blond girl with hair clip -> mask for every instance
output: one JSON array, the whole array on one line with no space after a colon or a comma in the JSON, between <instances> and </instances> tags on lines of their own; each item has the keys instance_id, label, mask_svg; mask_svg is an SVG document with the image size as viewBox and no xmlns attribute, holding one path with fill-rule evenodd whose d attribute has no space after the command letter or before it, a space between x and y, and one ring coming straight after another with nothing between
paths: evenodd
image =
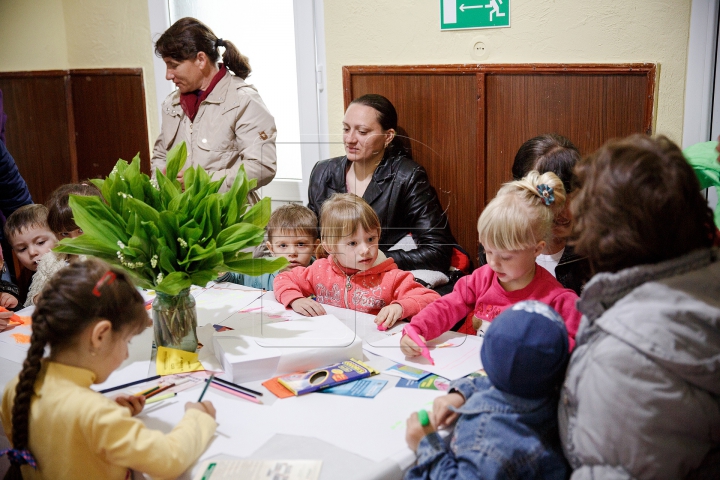
<instances>
[{"instance_id":1,"label":"blond girl with hair clip","mask_svg":"<svg viewBox=\"0 0 720 480\"><path fill-rule=\"evenodd\" d=\"M574 338L581 316L574 306L578 297L574 291L565 288L546 270L536 264L536 258L543 250L551 237L555 213L565 205L565 190L559 178L552 171L541 175L532 170L523 179L504 184L482 213L478 222L479 241L484 247L488 263L458 281L452 292L431 305L413 318L411 323L424 341L434 339L450 329L460 320L466 318L459 332L473 334L483 332L499 313L516 303L525 300L537 300L549 305L561 314L566 324L571 350L574 346ZM420 356L421 348L405 335L401 341L402 351L409 356Z\"/></svg>"},{"instance_id":2,"label":"blond girl with hair clip","mask_svg":"<svg viewBox=\"0 0 720 480\"><path fill-rule=\"evenodd\" d=\"M298 267L278 275L273 283L276 297L281 303L306 316L318 316L326 313L321 303L377 315L375 321L381 331L387 329L399 320L411 317L439 297L437 293L422 286L415 281L411 273L398 269L393 259L385 257L378 247L381 228L379 218L372 208L361 198L353 194L335 194L322 205L320 216L321 246L330 256L318 260L306 268Z\"/></svg>"},{"instance_id":3,"label":"blond girl with hair clip","mask_svg":"<svg viewBox=\"0 0 720 480\"><path fill-rule=\"evenodd\" d=\"M0 410L0 419L13 448L0 453L9 455L11 467L4 479L74 479L83 478L130 479L131 469L159 478L176 478L194 463L207 446L216 429L215 410L210 402L186 403L184 416L169 435L148 428L139 420L132 417L143 410L144 397L123 395L110 399L90 389L90 385L104 382L128 356L128 342L148 326L149 320L142 297L125 274L96 259L73 262L57 273L44 288L32 316L33 330L30 347L21 373L5 387ZM50 355L44 359L45 347L50 346Z\"/></svg>"}]
</instances>

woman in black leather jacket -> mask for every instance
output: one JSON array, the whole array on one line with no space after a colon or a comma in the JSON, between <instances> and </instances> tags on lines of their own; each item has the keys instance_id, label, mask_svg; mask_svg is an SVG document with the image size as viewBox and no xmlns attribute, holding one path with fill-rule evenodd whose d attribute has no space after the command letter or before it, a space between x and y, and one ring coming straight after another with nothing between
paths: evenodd
<instances>
[{"instance_id":1,"label":"woman in black leather jacket","mask_svg":"<svg viewBox=\"0 0 720 480\"><path fill-rule=\"evenodd\" d=\"M347 155L317 162L312 172L309 187L309 208L319 215L321 205L334 193L353 193L365 199L378 215L382 228L379 248L389 257L394 259L399 268L406 270L424 269L448 272L453 248L456 242L450 230L446 216L424 168L408 157L406 152L395 137L397 126L397 114L391 102L381 95L367 94L354 100L347 109L343 122L343 139ZM418 248L411 250L388 250L409 234Z\"/></svg>"}]
</instances>

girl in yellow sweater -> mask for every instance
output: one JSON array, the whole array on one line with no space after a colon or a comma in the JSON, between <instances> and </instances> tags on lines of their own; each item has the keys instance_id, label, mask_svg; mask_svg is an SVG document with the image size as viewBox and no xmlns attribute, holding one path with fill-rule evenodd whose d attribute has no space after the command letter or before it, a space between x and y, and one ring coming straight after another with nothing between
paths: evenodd
<instances>
[{"instance_id":1,"label":"girl in yellow sweater","mask_svg":"<svg viewBox=\"0 0 720 480\"><path fill-rule=\"evenodd\" d=\"M133 418L144 407L144 397L120 396L113 400L91 390L89 385L103 382L127 358L129 341L148 326L149 320L142 298L125 274L96 259L89 259L71 264L57 273L42 291L33 314L33 331L30 348L21 373L5 388L0 415L5 432L14 447L7 452L12 466L4 479L75 479L82 478L125 479L131 476L130 470L147 473L156 478L175 478L194 463L207 446L216 429L215 410L210 402L187 403L185 415L169 435L146 428L140 420ZM43 359L46 345L50 346L50 356Z\"/></svg>"}]
</instances>

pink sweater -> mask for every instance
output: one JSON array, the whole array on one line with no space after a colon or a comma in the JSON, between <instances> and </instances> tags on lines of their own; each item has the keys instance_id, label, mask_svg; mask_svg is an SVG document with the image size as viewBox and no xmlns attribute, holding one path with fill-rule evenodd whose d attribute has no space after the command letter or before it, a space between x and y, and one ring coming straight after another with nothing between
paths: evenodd
<instances>
[{"instance_id":1,"label":"pink sweater","mask_svg":"<svg viewBox=\"0 0 720 480\"><path fill-rule=\"evenodd\" d=\"M392 303L399 304L403 309L403 318L411 317L440 297L437 293L418 284L411 273L398 269L393 259L386 259L366 271L341 269L332 256L328 258L320 259L307 267L297 267L279 274L274 281L273 288L277 300L287 306L297 299L314 295L319 303L326 304L372 314L377 314L383 307Z\"/></svg>"},{"instance_id":2,"label":"pink sweater","mask_svg":"<svg viewBox=\"0 0 720 480\"><path fill-rule=\"evenodd\" d=\"M472 312L479 319L491 321L505 309L523 300L538 300L551 306L564 318L568 332L571 351L574 347L576 333L582 316L574 306L578 297L571 289L566 289L545 269L537 265L535 275L530 283L525 288L510 292L506 291L499 283L496 274L488 264L477 269L470 275L460 278L452 292L430 305L412 319L411 324L417 327L419 333L427 340L434 339L450 329L459 321L465 318Z\"/></svg>"}]
</instances>

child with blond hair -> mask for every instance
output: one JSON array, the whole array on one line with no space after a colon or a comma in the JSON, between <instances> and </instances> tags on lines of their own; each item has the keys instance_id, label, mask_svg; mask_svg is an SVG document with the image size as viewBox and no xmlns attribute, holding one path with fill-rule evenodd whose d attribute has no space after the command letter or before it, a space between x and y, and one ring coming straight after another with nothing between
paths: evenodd
<instances>
[{"instance_id":1,"label":"child with blond hair","mask_svg":"<svg viewBox=\"0 0 720 480\"><path fill-rule=\"evenodd\" d=\"M485 250L488 263L458 281L452 292L426 308L412 319L411 324L423 341L434 339L450 329L461 319L467 318L460 331L473 334L484 331L492 320L505 309L522 300L537 300L549 305L561 314L565 321L569 337L570 350L574 347L574 339L581 316L574 306L578 296L572 290L564 288L548 271L536 264L536 259L551 238L554 214L565 205L565 190L560 179L552 171L542 174L532 171L521 180L504 184L482 213L478 222L479 239ZM401 350L408 356L419 356L422 348L405 335L401 340Z\"/></svg>"},{"instance_id":2,"label":"child with blond hair","mask_svg":"<svg viewBox=\"0 0 720 480\"><path fill-rule=\"evenodd\" d=\"M317 216L309 208L295 204L286 204L276 209L271 215L266 228L268 239L265 246L272 256L286 258L290 264L287 268L306 267L314 261L315 251L320 242L317 224ZM259 289L273 290L273 283L278 273L269 273L258 276L253 276L239 273L227 272L219 276L217 282L229 282Z\"/></svg>"},{"instance_id":3,"label":"child with blond hair","mask_svg":"<svg viewBox=\"0 0 720 480\"><path fill-rule=\"evenodd\" d=\"M394 260L386 257L378 248L381 229L379 218L372 208L361 198L353 194L335 194L322 205L320 218L321 236L321 246L330 256L316 261L307 268L299 267L279 274L273 283L277 300L299 313L309 316L325 315L322 303L376 315L375 322L381 330L388 328L399 320L411 317L440 297L437 293L422 286L415 281L411 273L398 269Z\"/></svg>"}]
</instances>

